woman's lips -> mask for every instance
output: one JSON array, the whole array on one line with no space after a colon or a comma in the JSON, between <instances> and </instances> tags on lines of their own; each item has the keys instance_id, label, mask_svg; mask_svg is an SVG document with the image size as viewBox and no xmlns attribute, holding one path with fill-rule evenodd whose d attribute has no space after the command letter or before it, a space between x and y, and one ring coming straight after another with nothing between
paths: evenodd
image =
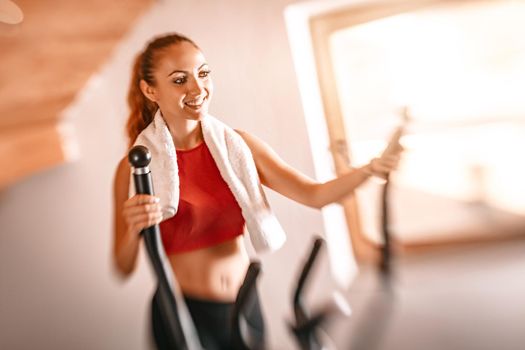
<instances>
[{"instance_id":1,"label":"woman's lips","mask_svg":"<svg viewBox=\"0 0 525 350\"><path fill-rule=\"evenodd\" d=\"M200 110L201 108L204 104L207 99L207 97L203 97L205 98L192 100L190 101L184 102L185 106L193 110Z\"/></svg>"}]
</instances>

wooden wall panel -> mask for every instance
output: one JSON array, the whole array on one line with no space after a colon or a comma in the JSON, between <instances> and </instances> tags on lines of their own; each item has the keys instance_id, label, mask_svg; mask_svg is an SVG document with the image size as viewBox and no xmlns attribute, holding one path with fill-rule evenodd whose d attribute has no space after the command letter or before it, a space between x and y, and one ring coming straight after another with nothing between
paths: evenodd
<instances>
[{"instance_id":1,"label":"wooden wall panel","mask_svg":"<svg viewBox=\"0 0 525 350\"><path fill-rule=\"evenodd\" d=\"M112 1L100 0L81 1L61 0L14 0L24 13L24 22L14 25L0 24L0 134L1 150L13 150L14 146L35 144L37 140L44 143L41 147L48 147L49 156L45 163L54 162L59 163L65 160L61 154L57 145L60 140L58 133L50 133L50 126L59 124L60 114L72 101L90 77L107 59L115 46L131 27L139 15L152 4L154 0L116 0ZM40 165L26 153L18 153L16 160L10 154L0 150L0 163L21 161L22 173L38 171ZM35 142L29 141L23 130L31 129L30 135L35 138ZM38 126L46 125L42 129L42 135L38 135ZM6 184L0 181L0 188ZM15 138L23 136L23 141ZM10 147L6 142L14 142Z\"/></svg>"},{"instance_id":2,"label":"wooden wall panel","mask_svg":"<svg viewBox=\"0 0 525 350\"><path fill-rule=\"evenodd\" d=\"M74 153L69 148L70 142L65 137L61 131L59 124L52 122L40 123L32 127L16 128L8 131L0 133L0 152L2 168L3 169L0 173L0 190L21 179L38 171L46 169L69 160L74 159Z\"/></svg>"}]
</instances>

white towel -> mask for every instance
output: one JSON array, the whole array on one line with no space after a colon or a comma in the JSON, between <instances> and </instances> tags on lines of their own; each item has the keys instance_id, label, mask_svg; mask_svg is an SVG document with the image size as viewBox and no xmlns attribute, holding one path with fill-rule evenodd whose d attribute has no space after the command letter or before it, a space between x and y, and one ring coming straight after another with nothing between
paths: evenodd
<instances>
[{"instance_id":1,"label":"white towel","mask_svg":"<svg viewBox=\"0 0 525 350\"><path fill-rule=\"evenodd\" d=\"M262 188L250 149L239 134L222 122L210 115L206 115L201 120L204 141L208 147L222 177L228 185L239 205L242 211L253 247L258 253L267 250L273 251L278 249L284 244L286 237L282 228L269 206ZM149 168L151 170L155 195L159 197L163 212L163 220L175 215L178 209L179 197L179 182L176 150L169 130L159 110L156 114L152 123L141 132L134 144L146 146L150 151L152 158ZM135 193L133 181L130 181L130 195Z\"/></svg>"}]
</instances>

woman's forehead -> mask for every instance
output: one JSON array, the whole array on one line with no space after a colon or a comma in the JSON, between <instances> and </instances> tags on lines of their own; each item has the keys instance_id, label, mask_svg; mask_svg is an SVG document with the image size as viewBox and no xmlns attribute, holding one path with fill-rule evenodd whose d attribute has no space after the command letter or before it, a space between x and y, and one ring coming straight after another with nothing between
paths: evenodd
<instances>
[{"instance_id":1,"label":"woman's forehead","mask_svg":"<svg viewBox=\"0 0 525 350\"><path fill-rule=\"evenodd\" d=\"M158 70L159 70L168 74L174 71L183 71L190 72L198 69L206 63L205 58L201 51L188 42L183 42L175 45L172 45L164 50L159 58Z\"/></svg>"}]
</instances>

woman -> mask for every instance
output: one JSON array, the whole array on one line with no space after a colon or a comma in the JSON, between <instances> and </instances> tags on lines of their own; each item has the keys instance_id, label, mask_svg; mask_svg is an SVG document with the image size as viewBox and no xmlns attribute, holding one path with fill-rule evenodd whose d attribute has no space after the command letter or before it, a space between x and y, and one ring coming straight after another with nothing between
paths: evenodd
<instances>
[{"instance_id":1,"label":"woman","mask_svg":"<svg viewBox=\"0 0 525 350\"><path fill-rule=\"evenodd\" d=\"M119 271L126 276L133 272L138 254L141 229L160 223L163 243L171 266L180 286L204 347L208 349L228 349L230 340L228 321L232 306L250 261L242 237L247 212L221 176L217 166L224 166L210 152L211 144L206 140L201 121L206 117L213 90L209 67L201 51L193 41L179 34L169 34L154 39L136 59L128 99L131 111L128 123L128 133L131 146L153 121L156 115L161 115L161 120L167 127L176 152L176 162L180 184L180 196L176 215L164 221L158 197L143 195L129 196L130 168L126 157L119 163L114 184L115 208L115 226L114 257ZM398 165L400 148L396 140L381 157L373 160L367 165L326 183L318 183L292 168L279 158L267 144L246 132L234 130L247 147L256 167L257 181L291 199L310 207L319 208L343 198L372 175L384 175ZM154 335L158 346L163 347L163 333L158 321L158 305L154 297L152 309ZM260 310L255 310L251 322L264 328Z\"/></svg>"}]
</instances>

